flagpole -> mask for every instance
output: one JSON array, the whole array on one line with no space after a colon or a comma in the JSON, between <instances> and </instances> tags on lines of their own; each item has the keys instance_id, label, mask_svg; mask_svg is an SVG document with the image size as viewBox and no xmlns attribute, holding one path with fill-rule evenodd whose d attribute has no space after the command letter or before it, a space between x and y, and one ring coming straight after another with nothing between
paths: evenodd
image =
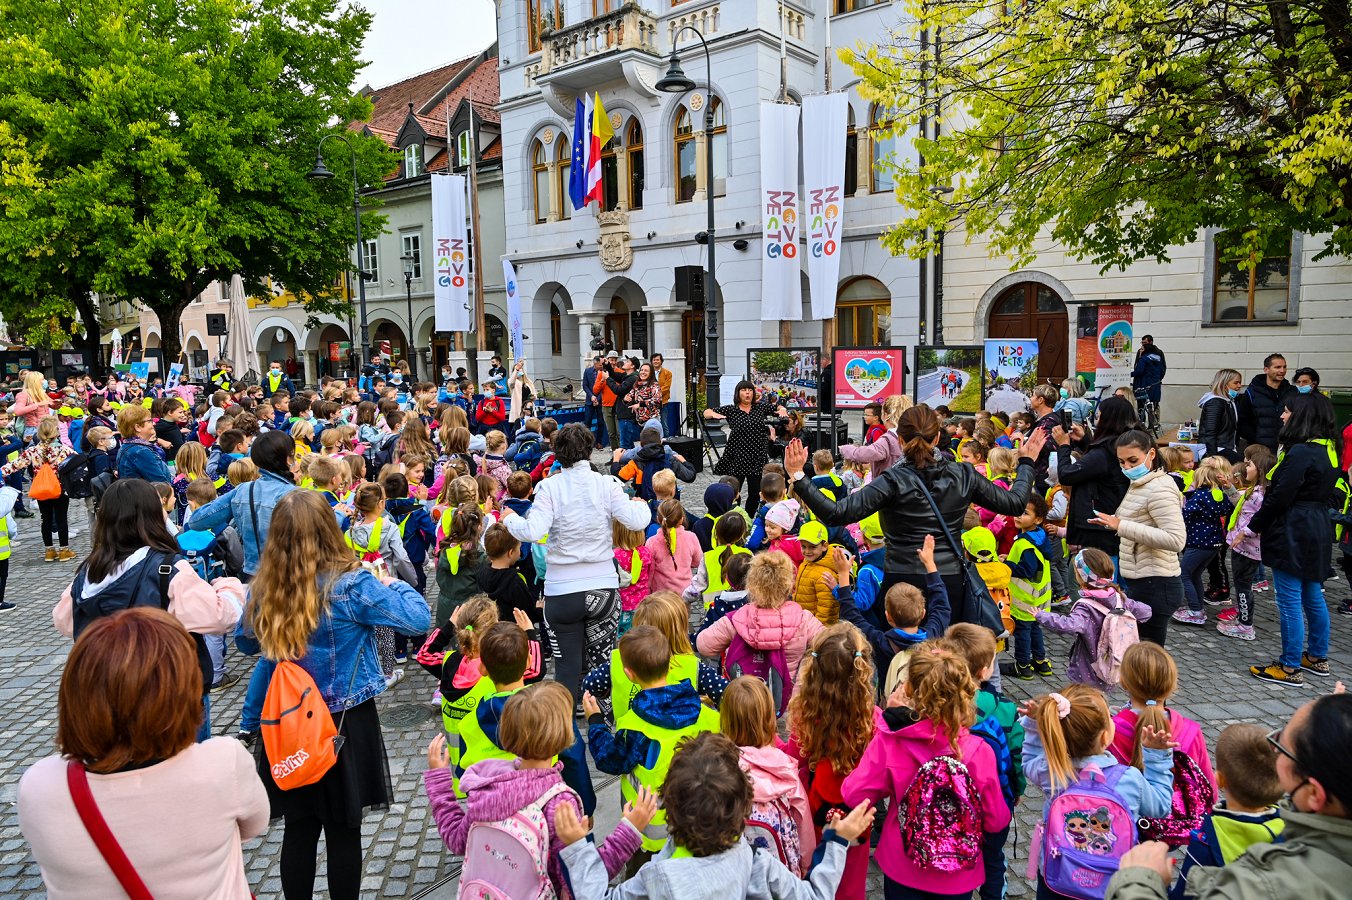
<instances>
[{"instance_id":1,"label":"flagpole","mask_svg":"<svg viewBox=\"0 0 1352 900\"><path fill-rule=\"evenodd\" d=\"M480 229L479 193L477 187L477 167L478 141L475 126L475 113L471 103L470 108L470 154L469 173L471 205L471 217L474 267L475 271L474 285L475 289L475 333L472 341L467 341L467 355L475 382L482 392L482 384L479 380L478 353L480 340L486 335L485 328L484 297L483 285L484 273L482 262L482 243Z\"/></svg>"}]
</instances>

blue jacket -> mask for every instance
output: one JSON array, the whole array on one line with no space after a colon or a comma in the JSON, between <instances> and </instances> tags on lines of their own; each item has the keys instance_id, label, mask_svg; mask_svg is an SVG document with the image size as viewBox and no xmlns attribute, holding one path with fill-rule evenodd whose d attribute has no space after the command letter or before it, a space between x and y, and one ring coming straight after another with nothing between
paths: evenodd
<instances>
[{"instance_id":1,"label":"blue jacket","mask_svg":"<svg viewBox=\"0 0 1352 900\"><path fill-rule=\"evenodd\" d=\"M435 546L436 536L436 527L422 502L413 498L403 498L387 500L386 511L398 526L407 520L401 529L402 540L410 562L419 567L425 562L429 548Z\"/></svg>"},{"instance_id":2,"label":"blue jacket","mask_svg":"<svg viewBox=\"0 0 1352 900\"><path fill-rule=\"evenodd\" d=\"M191 527L195 530L217 531L232 522L241 537L245 552L244 572L249 575L255 574L258 568L261 546L266 539L272 513L276 504L285 494L298 489L293 483L269 471L261 471L259 479L221 496L196 511L191 520ZM257 523L256 531L254 524L255 515Z\"/></svg>"},{"instance_id":3,"label":"blue jacket","mask_svg":"<svg viewBox=\"0 0 1352 900\"><path fill-rule=\"evenodd\" d=\"M942 576L938 573L926 573L926 617L918 631L911 633L895 628L879 629L864 616L855 605L851 588L845 585L832 590L838 602L840 617L859 628L873 648L875 666L879 676L879 690L895 655L911 649L932 636L941 638L951 622L951 607Z\"/></svg>"},{"instance_id":4,"label":"blue jacket","mask_svg":"<svg viewBox=\"0 0 1352 900\"><path fill-rule=\"evenodd\" d=\"M151 482L171 483L171 477L165 462L163 453L158 447L137 439L127 439L122 442L117 459L118 477L123 479L130 478L138 478Z\"/></svg>"},{"instance_id":5,"label":"blue jacket","mask_svg":"<svg viewBox=\"0 0 1352 900\"><path fill-rule=\"evenodd\" d=\"M310 638L307 654L296 662L313 677L329 711L337 713L372 699L386 689L375 640L374 626L385 625L402 634L412 636L427 632L431 623L427 601L413 587L397 581L386 587L364 569L341 575L329 589L329 605ZM236 645L244 653L255 655L261 650L244 617L236 628ZM263 657L258 664L267 679L271 677L276 662ZM208 506L195 513L192 521L195 526ZM239 490L233 496L243 496L247 491Z\"/></svg>"},{"instance_id":6,"label":"blue jacket","mask_svg":"<svg viewBox=\"0 0 1352 900\"><path fill-rule=\"evenodd\" d=\"M289 396L294 397L296 394L295 386L289 377L283 373L278 384L278 390L283 390L287 392ZM271 381L268 372L264 372L260 379L260 384L265 398L271 398L276 392L271 387Z\"/></svg>"},{"instance_id":7,"label":"blue jacket","mask_svg":"<svg viewBox=\"0 0 1352 900\"><path fill-rule=\"evenodd\" d=\"M1158 387L1163 381L1166 371L1165 361L1152 349L1144 351L1136 362L1132 372L1132 384L1134 389L1148 389Z\"/></svg>"},{"instance_id":8,"label":"blue jacket","mask_svg":"<svg viewBox=\"0 0 1352 900\"><path fill-rule=\"evenodd\" d=\"M623 729L613 732L607 726L602 715L598 713L589 719L589 746L598 770L609 774L620 775L631 773L647 760L652 740L642 732ZM684 728L693 724L699 716L701 707L700 697L695 687L686 680L675 684L641 690L634 697L631 708L640 718L661 728L672 730Z\"/></svg>"}]
</instances>

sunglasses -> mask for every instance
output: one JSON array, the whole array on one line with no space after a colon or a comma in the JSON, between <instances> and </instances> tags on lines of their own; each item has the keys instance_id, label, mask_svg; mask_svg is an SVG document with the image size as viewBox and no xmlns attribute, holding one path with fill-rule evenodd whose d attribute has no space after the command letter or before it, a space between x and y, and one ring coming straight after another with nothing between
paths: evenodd
<instances>
[{"instance_id":1,"label":"sunglasses","mask_svg":"<svg viewBox=\"0 0 1352 900\"><path fill-rule=\"evenodd\" d=\"M1266 734L1265 738L1267 742L1273 749L1275 753L1282 755L1286 757L1299 767L1300 763L1297 757L1280 743L1284 728L1282 727L1273 730Z\"/></svg>"}]
</instances>

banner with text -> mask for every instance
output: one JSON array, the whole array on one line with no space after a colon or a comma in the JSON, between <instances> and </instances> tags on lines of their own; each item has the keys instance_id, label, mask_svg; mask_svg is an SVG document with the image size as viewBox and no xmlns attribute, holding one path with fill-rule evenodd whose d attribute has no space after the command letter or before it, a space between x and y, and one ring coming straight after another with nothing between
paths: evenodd
<instances>
[{"instance_id":1,"label":"banner with text","mask_svg":"<svg viewBox=\"0 0 1352 900\"><path fill-rule=\"evenodd\" d=\"M1115 305L1100 305L1097 309L1097 352L1096 385L1110 384L1113 388L1131 385L1131 375L1134 365L1133 307L1129 304Z\"/></svg>"},{"instance_id":2,"label":"banner with text","mask_svg":"<svg viewBox=\"0 0 1352 900\"><path fill-rule=\"evenodd\" d=\"M844 92L809 96L803 99L803 129L804 219L807 237L806 247L812 319L834 318L842 246L843 198L848 101Z\"/></svg>"},{"instance_id":3,"label":"banner with text","mask_svg":"<svg viewBox=\"0 0 1352 900\"><path fill-rule=\"evenodd\" d=\"M469 248L466 214L466 180L464 176L432 174L431 178L432 198L433 259L435 331L441 332L468 331L470 327L469 302Z\"/></svg>"},{"instance_id":4,"label":"banner with text","mask_svg":"<svg viewBox=\"0 0 1352 900\"><path fill-rule=\"evenodd\" d=\"M800 233L798 194L798 106L763 102L760 107L761 129L760 133L762 256L762 317L766 320L801 320L802 314L800 268L798 258Z\"/></svg>"},{"instance_id":5,"label":"banner with text","mask_svg":"<svg viewBox=\"0 0 1352 900\"><path fill-rule=\"evenodd\" d=\"M517 277L513 263L507 259L502 259L503 268L507 311L509 322L510 344L513 362L524 360L523 331Z\"/></svg>"}]
</instances>

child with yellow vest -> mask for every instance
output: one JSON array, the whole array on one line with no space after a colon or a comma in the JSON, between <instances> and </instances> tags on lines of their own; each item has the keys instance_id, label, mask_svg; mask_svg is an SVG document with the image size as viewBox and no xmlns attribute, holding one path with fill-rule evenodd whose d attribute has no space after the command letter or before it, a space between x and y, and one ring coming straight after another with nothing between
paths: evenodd
<instances>
[{"instance_id":1,"label":"child with yellow vest","mask_svg":"<svg viewBox=\"0 0 1352 900\"><path fill-rule=\"evenodd\" d=\"M590 750L599 771L621 776L621 794L626 803L635 801L640 786L659 793L677 746L683 738L720 730L718 712L702 705L696 689L687 680L670 684L671 646L666 636L654 626L636 626L620 640L619 651L624 675L640 687L628 712L617 718L614 733L607 725L597 700L589 693L584 693L583 706L588 717ZM643 849L649 857L664 846L667 836L665 810L659 810L643 833ZM633 862L646 862L639 854Z\"/></svg>"},{"instance_id":2,"label":"child with yellow vest","mask_svg":"<svg viewBox=\"0 0 1352 900\"><path fill-rule=\"evenodd\" d=\"M416 657L418 663L441 682L438 694L451 768L459 764L459 727L466 715L472 712L481 700L495 691L495 684L482 670L479 660L479 640L498 620L498 610L495 602L484 594L471 599L454 611L447 628L437 630ZM453 643L458 649L448 650Z\"/></svg>"},{"instance_id":3,"label":"child with yellow vest","mask_svg":"<svg viewBox=\"0 0 1352 900\"><path fill-rule=\"evenodd\" d=\"M1054 673L1047 658L1043 633L1031 610L1049 610L1051 599L1051 580L1048 545L1051 539L1043 527L1048 511L1046 500L1039 494L1033 493L1030 497L1023 513L1013 520L1019 532L1006 559L1011 572L1010 591L1013 602L1015 661L1012 667L1003 667L1002 672L1024 680L1031 680L1034 674L1048 676Z\"/></svg>"},{"instance_id":4,"label":"child with yellow vest","mask_svg":"<svg viewBox=\"0 0 1352 900\"><path fill-rule=\"evenodd\" d=\"M735 515L729 516L725 515L715 523L712 538L712 548L703 553L700 564L683 596L693 609L697 603L702 603L702 611L707 613L715 597L730 588L724 570L734 555L751 555L751 551L743 545L748 535L748 527L744 519Z\"/></svg>"},{"instance_id":5,"label":"child with yellow vest","mask_svg":"<svg viewBox=\"0 0 1352 900\"><path fill-rule=\"evenodd\" d=\"M437 553L436 577L438 598L434 622L437 627L445 627L454 609L478 592L477 571L482 560L479 542L483 524L483 514L476 503L466 502L448 511L447 531Z\"/></svg>"}]
</instances>

